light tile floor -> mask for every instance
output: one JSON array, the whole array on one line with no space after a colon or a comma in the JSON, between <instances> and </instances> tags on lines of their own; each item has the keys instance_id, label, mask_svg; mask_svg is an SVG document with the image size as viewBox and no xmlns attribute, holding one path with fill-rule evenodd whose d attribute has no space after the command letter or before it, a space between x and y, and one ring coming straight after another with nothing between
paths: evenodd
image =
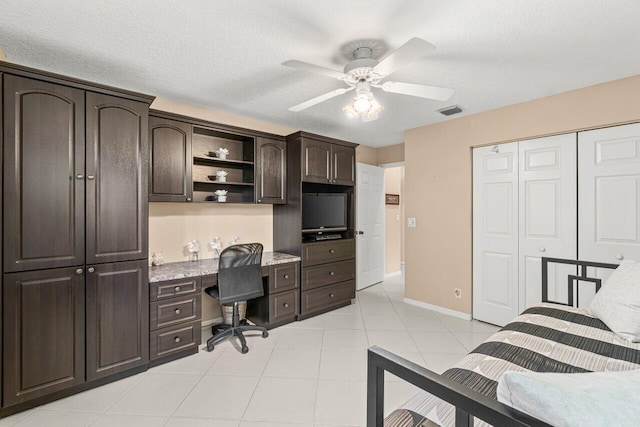
<instances>
[{"instance_id":1,"label":"light tile floor","mask_svg":"<svg viewBox=\"0 0 640 427\"><path fill-rule=\"evenodd\" d=\"M371 345L377 345L438 372L443 372L499 328L479 322L462 320L402 303L403 279L397 276L357 293L356 303L332 312L272 330L267 340L258 335L248 338L249 353L243 356L232 342L221 343L212 353L202 351L196 355L153 368L144 373L0 420L0 427L11 426L90 426L247 427L298 427L364 426L366 398L366 348ZM402 403L416 392L416 388L387 374L385 389L385 409L387 413Z\"/></svg>"}]
</instances>

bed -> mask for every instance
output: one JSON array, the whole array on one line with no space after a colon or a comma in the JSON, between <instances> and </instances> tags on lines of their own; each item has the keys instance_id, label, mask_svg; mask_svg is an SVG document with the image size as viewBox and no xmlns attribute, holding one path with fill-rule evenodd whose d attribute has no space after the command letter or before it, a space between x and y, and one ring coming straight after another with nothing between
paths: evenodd
<instances>
[{"instance_id":1,"label":"bed","mask_svg":"<svg viewBox=\"0 0 640 427\"><path fill-rule=\"evenodd\" d=\"M626 371L640 369L640 343L633 343L621 338L586 310L574 307L573 288L576 281L576 305L578 285L587 282L593 283L597 292L601 286L601 280L587 274L594 268L615 269L618 265L548 258L542 258L542 285L543 303L528 309L472 351L453 367L439 375L380 348L372 347L368 352L367 425L391 427L444 426L474 426L487 425L544 426L548 424L498 402L496 395L498 380L506 371L572 373ZM384 371L394 374L424 390L383 419ZM569 276L567 283L569 297L566 305L548 301L547 280L549 263L575 264L579 274Z\"/></svg>"}]
</instances>

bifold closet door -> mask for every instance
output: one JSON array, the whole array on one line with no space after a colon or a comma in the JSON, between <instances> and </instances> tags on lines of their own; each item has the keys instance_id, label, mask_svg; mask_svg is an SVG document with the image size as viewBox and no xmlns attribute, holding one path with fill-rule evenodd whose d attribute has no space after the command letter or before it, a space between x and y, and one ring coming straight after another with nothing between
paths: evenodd
<instances>
[{"instance_id":1,"label":"bifold closet door","mask_svg":"<svg viewBox=\"0 0 640 427\"><path fill-rule=\"evenodd\" d=\"M518 271L518 144L514 142L493 147L481 147L473 150L473 318L499 325L505 325L519 314Z\"/></svg>"},{"instance_id":2,"label":"bifold closet door","mask_svg":"<svg viewBox=\"0 0 640 427\"><path fill-rule=\"evenodd\" d=\"M633 124L578 133L579 149L579 254L581 259L609 263L618 263L624 259L640 260L640 124Z\"/></svg>"},{"instance_id":3,"label":"bifold closet door","mask_svg":"<svg viewBox=\"0 0 640 427\"><path fill-rule=\"evenodd\" d=\"M541 257L577 259L577 184L576 133L519 141L519 288L520 312L525 309L542 301L541 281ZM566 274L575 274L575 267L552 264L548 275L549 279L548 296L550 300L564 303L568 302Z\"/></svg>"}]
</instances>

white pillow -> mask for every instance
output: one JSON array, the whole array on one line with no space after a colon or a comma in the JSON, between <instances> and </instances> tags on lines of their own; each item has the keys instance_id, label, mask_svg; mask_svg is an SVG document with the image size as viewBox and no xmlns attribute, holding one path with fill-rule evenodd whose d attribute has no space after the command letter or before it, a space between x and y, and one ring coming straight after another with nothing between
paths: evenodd
<instances>
[{"instance_id":1,"label":"white pillow","mask_svg":"<svg viewBox=\"0 0 640 427\"><path fill-rule=\"evenodd\" d=\"M600 290L594 297L589 307L589 311L605 323L612 331L625 340L633 342L640 342L640 262L625 259L603 284Z\"/></svg>"},{"instance_id":2,"label":"white pillow","mask_svg":"<svg viewBox=\"0 0 640 427\"><path fill-rule=\"evenodd\" d=\"M499 381L497 391L498 401L556 427L583 426L595 427L602 426L618 427L627 426L638 426L640 413L640 369L631 371L580 373L567 374L563 373L506 372Z\"/></svg>"}]
</instances>

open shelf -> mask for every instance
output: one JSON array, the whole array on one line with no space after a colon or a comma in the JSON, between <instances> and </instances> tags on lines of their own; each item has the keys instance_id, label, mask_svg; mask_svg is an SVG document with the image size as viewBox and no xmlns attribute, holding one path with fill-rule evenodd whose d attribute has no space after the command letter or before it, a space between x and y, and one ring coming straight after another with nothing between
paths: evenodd
<instances>
[{"instance_id":1,"label":"open shelf","mask_svg":"<svg viewBox=\"0 0 640 427\"><path fill-rule=\"evenodd\" d=\"M234 186L254 186L254 183L244 182L235 182L225 181L227 182L213 181L210 180L206 181L194 181L194 183L201 184L214 185L218 185L225 186L223 185Z\"/></svg>"},{"instance_id":2,"label":"open shelf","mask_svg":"<svg viewBox=\"0 0 640 427\"><path fill-rule=\"evenodd\" d=\"M238 160L228 159L221 159L213 157L206 157L196 156L194 158L194 162L202 162L208 164L222 165L245 166L253 166L255 162L251 161Z\"/></svg>"}]
</instances>

